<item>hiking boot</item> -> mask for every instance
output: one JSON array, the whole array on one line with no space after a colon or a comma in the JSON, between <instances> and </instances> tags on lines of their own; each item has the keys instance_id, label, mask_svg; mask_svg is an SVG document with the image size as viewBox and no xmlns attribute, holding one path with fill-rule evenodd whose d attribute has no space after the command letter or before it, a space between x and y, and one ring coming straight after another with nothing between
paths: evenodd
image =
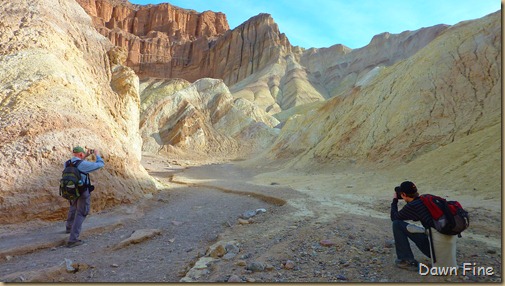
<instances>
[{"instance_id":1,"label":"hiking boot","mask_svg":"<svg viewBox=\"0 0 505 286\"><path fill-rule=\"evenodd\" d=\"M396 259L395 261L395 265L399 268L404 269L417 271L419 266L419 262L415 260L404 260Z\"/></svg>"},{"instance_id":2,"label":"hiking boot","mask_svg":"<svg viewBox=\"0 0 505 286\"><path fill-rule=\"evenodd\" d=\"M69 248L72 248L76 246L78 246L84 244L84 241L80 240L73 242L69 242L65 245Z\"/></svg>"}]
</instances>

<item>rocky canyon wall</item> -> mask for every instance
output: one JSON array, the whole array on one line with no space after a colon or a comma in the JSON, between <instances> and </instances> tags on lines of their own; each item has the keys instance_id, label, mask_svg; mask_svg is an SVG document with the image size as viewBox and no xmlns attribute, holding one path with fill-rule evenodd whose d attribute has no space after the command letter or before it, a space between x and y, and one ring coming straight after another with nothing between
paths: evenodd
<instances>
[{"instance_id":1,"label":"rocky canyon wall","mask_svg":"<svg viewBox=\"0 0 505 286\"><path fill-rule=\"evenodd\" d=\"M165 4L143 6L133 5L125 1L99 0L79 0L80 5L93 17L97 29L114 44L126 48L129 52L127 65L135 70L141 78L180 78L193 82L201 78L217 78L223 80L235 97L243 98L253 102L270 114L275 114L294 107L313 102L325 100L362 84L375 75L380 68L391 65L414 54L444 31L448 26L440 25L413 31L407 31L397 35L386 33L375 36L368 45L360 49L352 50L340 44L327 48L313 48L306 50L291 46L285 35L280 32L277 25L269 14L261 14L253 17L236 28L229 30L225 14L208 11L201 13Z\"/></svg>"},{"instance_id":2,"label":"rocky canyon wall","mask_svg":"<svg viewBox=\"0 0 505 286\"><path fill-rule=\"evenodd\" d=\"M274 128L279 121L245 99L234 99L227 87L222 80L205 78L192 83L182 80L148 80L141 83L142 99L142 107L140 129L143 140L143 151L154 153L166 153L173 158L178 156L189 157L197 159L208 158L228 159L245 158L250 154L267 147L273 142L279 130Z\"/></svg>"},{"instance_id":3,"label":"rocky canyon wall","mask_svg":"<svg viewBox=\"0 0 505 286\"><path fill-rule=\"evenodd\" d=\"M237 82L265 66L268 62L277 58L281 52L289 52L291 47L286 37L278 31L278 27L269 15L258 15L230 32L225 14L208 11L198 13L192 10L182 9L167 3L156 5L141 6L104 0L78 0L80 4L93 19L98 30L114 44L128 49L129 53L127 64L137 72L140 77L182 78L192 82L205 77L222 79L229 85Z\"/></svg>"},{"instance_id":4,"label":"rocky canyon wall","mask_svg":"<svg viewBox=\"0 0 505 286\"><path fill-rule=\"evenodd\" d=\"M303 71L300 78L297 71L290 74L295 80L283 78L288 64L298 66L292 55L301 53L301 49L291 46L286 36L280 32L277 25L269 14L261 14L253 17L233 30L229 30L225 15L208 11L199 13L166 4L143 6L133 5L127 2L116 2L105 0L78 0L82 7L93 17L96 28L114 44L126 48L129 52L127 65L135 70L141 78L180 78L193 82L201 78L221 78L227 86L231 86L247 78L255 78L260 73L269 73L274 68L282 71L265 79L266 89L251 88L236 96L256 102L259 106L271 114L281 111L282 109L324 98L319 91L310 86ZM307 91L297 92L293 86L308 86ZM198 19L196 23L207 23L206 25L188 24L189 19ZM286 97L278 96L286 83ZM283 58L289 56L288 61ZM154 21L160 24L152 24Z\"/></svg>"},{"instance_id":5,"label":"rocky canyon wall","mask_svg":"<svg viewBox=\"0 0 505 286\"><path fill-rule=\"evenodd\" d=\"M310 49L304 52L300 60L301 65L307 68L308 72L324 87L327 93L325 98L330 98L355 87L365 85L370 79L376 75L381 68L391 66L399 61L406 59L412 56L427 45L450 27L446 25L438 25L413 31L405 31L399 34L391 34L387 32L374 36L368 45L358 49L351 50L338 45L329 48L315 49Z\"/></svg>"},{"instance_id":6,"label":"rocky canyon wall","mask_svg":"<svg viewBox=\"0 0 505 286\"><path fill-rule=\"evenodd\" d=\"M126 55L115 49L108 40L96 32L89 17L76 2L51 0L0 1L0 12L3 17L0 27L0 63L2 67L0 74L0 209L0 223L10 223L37 219L50 220L65 220L69 203L58 195L58 187L64 162L72 156L72 147L78 145L100 149L105 161L105 167L90 176L96 188L93 195L92 210L96 212L120 204L132 202L155 190L155 183L140 164L140 152L141 138L138 130L140 106L138 90L139 79L130 68L123 66L120 62Z\"/></svg>"},{"instance_id":7,"label":"rocky canyon wall","mask_svg":"<svg viewBox=\"0 0 505 286\"><path fill-rule=\"evenodd\" d=\"M271 162L281 159L291 160L288 166L307 169L316 164L356 164L390 167L410 165L411 176L423 170L425 177L430 177L430 181L448 185L458 181L458 186L465 188L478 182L486 182L488 188L492 185L494 193L500 189L501 103L501 42L501 13L497 12L481 19L463 22L446 29L435 39L412 56L393 65L382 69L364 85L350 89L340 95L288 119L276 142L256 163ZM422 168L418 162L424 162Z\"/></svg>"}]
</instances>

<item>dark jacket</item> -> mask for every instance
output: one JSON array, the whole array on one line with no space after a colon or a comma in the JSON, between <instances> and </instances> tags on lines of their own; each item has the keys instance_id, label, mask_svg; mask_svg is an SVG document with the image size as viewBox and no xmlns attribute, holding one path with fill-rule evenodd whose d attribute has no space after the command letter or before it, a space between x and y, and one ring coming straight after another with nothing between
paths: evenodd
<instances>
[{"instance_id":1,"label":"dark jacket","mask_svg":"<svg viewBox=\"0 0 505 286\"><path fill-rule=\"evenodd\" d=\"M414 200L407 204L398 212L398 199L393 199L393 202L391 204L391 220L407 220L420 221L424 227L434 227L432 216L427 208L417 196Z\"/></svg>"}]
</instances>

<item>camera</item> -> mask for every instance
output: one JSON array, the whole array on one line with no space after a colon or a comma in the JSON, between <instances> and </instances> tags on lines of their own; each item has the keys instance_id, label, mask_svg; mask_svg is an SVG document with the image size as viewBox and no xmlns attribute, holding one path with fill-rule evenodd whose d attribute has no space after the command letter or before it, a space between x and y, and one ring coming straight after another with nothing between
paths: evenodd
<instances>
[{"instance_id":1,"label":"camera","mask_svg":"<svg viewBox=\"0 0 505 286\"><path fill-rule=\"evenodd\" d=\"M400 186L396 186L395 189L394 189L397 195L397 197L400 201L402 199L401 194L402 192Z\"/></svg>"},{"instance_id":2,"label":"camera","mask_svg":"<svg viewBox=\"0 0 505 286\"><path fill-rule=\"evenodd\" d=\"M94 154L94 149L88 149L88 153L89 155Z\"/></svg>"}]
</instances>

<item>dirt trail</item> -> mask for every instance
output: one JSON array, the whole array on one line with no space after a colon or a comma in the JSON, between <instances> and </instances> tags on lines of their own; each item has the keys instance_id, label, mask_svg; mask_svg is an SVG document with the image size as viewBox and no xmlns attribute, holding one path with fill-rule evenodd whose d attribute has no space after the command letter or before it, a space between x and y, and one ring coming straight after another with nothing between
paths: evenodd
<instances>
[{"instance_id":1,"label":"dirt trail","mask_svg":"<svg viewBox=\"0 0 505 286\"><path fill-rule=\"evenodd\" d=\"M85 245L70 249L62 246L67 236L62 233L63 223L44 223L19 226L3 226L0 230L0 281L65 282L177 282L181 281L214 282L424 282L501 281L501 249L467 237L458 241L458 260L494 267L495 275L490 277L473 275L444 277L419 274L395 268L392 263L395 257L388 216L389 204L381 200L372 203L343 195L326 194L301 188L296 183L297 191L284 178L261 176L262 170L241 167L236 162L183 167L157 156L144 156L143 163L147 171L167 187L151 198L107 212L90 215L84 224L82 238L86 241ZM152 234L139 243L117 247L135 232L141 231ZM261 209L250 218L238 218L245 213ZM416 251L416 256L422 262L428 264L429 260ZM72 262L73 269L67 269L66 260Z\"/></svg>"}]
</instances>

